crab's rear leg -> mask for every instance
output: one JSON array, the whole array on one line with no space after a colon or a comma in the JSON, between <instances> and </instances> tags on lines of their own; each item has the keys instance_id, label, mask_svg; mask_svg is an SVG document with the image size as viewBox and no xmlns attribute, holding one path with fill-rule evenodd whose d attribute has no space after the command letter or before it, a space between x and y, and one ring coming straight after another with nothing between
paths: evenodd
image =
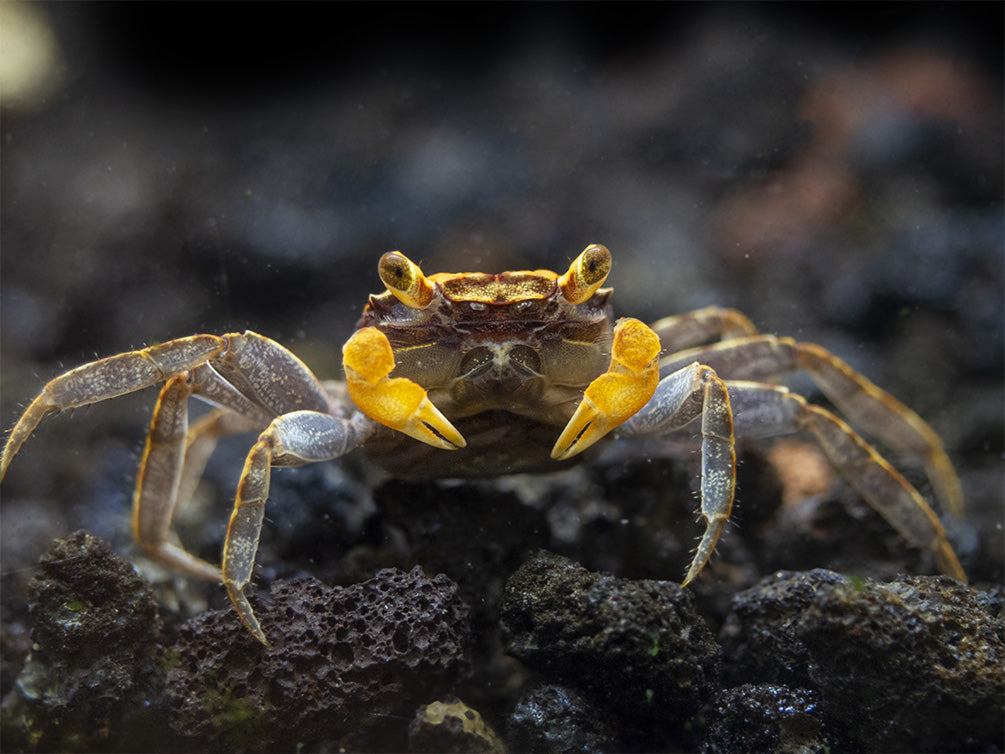
<instances>
[{"instance_id":1,"label":"crab's rear leg","mask_svg":"<svg viewBox=\"0 0 1005 754\"><path fill-rule=\"evenodd\" d=\"M893 450L922 458L937 499L954 515L959 516L963 509L963 496L959 479L938 435L918 414L820 346L768 335L757 335L692 349L675 354L660 366L664 374L694 360L707 363L728 379L759 381L771 380L787 372L805 369L825 394L854 424L880 440Z\"/></svg>"},{"instance_id":2,"label":"crab's rear leg","mask_svg":"<svg viewBox=\"0 0 1005 754\"><path fill-rule=\"evenodd\" d=\"M687 584L699 574L711 555L730 516L734 499L736 459L732 412L729 393L725 384L710 367L694 363L664 377L660 382L651 400L618 430L620 435L668 434L701 417L701 514L707 524L683 583Z\"/></svg>"},{"instance_id":3,"label":"crab's rear leg","mask_svg":"<svg viewBox=\"0 0 1005 754\"><path fill-rule=\"evenodd\" d=\"M261 435L247 456L238 487L233 510L227 531L222 564L222 577L229 596L243 623L259 641L268 646L268 642L243 590L251 579L269 488L271 466L297 466L337 458L361 444L372 430L373 424L359 412L346 419L319 412L300 410L277 417Z\"/></svg>"},{"instance_id":4,"label":"crab's rear leg","mask_svg":"<svg viewBox=\"0 0 1005 754\"><path fill-rule=\"evenodd\" d=\"M122 395L162 382L207 361L226 349L229 336L196 335L174 340L139 350L123 353L83 365L55 378L46 384L42 391L27 408L11 431L0 459L0 479L4 476L8 467L21 446L47 414L86 405Z\"/></svg>"},{"instance_id":5,"label":"crab's rear leg","mask_svg":"<svg viewBox=\"0 0 1005 754\"><path fill-rule=\"evenodd\" d=\"M171 523L177 499L185 453L188 418L187 402L190 392L187 373L169 379L161 391L149 429L135 489L133 503L133 527L134 537L140 546L158 561L193 576L211 581L220 581L220 572L218 568L190 554L177 543L171 531Z\"/></svg>"},{"instance_id":6,"label":"crab's rear leg","mask_svg":"<svg viewBox=\"0 0 1005 754\"><path fill-rule=\"evenodd\" d=\"M199 578L219 582L221 577L218 568L190 554L179 545L171 527L177 503L186 501L193 493L217 440L225 435L263 427L268 421L256 407L248 405L246 414L239 414L230 409L217 409L188 429L188 399L194 392L214 392L213 384L219 386L221 380L212 370L201 367L169 379L161 391L150 425L133 497L133 532L137 543L158 561Z\"/></svg>"},{"instance_id":7,"label":"crab's rear leg","mask_svg":"<svg viewBox=\"0 0 1005 754\"><path fill-rule=\"evenodd\" d=\"M966 577L937 516L921 495L868 443L859 436L849 425L827 410L809 403L803 398L784 387L751 382L728 381L735 414L737 434L744 437L772 436L805 429L811 432L829 460L854 489L912 545L932 552L941 571L961 581L966 581Z\"/></svg>"},{"instance_id":8,"label":"crab's rear leg","mask_svg":"<svg viewBox=\"0 0 1005 754\"><path fill-rule=\"evenodd\" d=\"M662 318L651 325L663 345L663 356L689 348L721 340L756 335L757 329L747 316L735 309L716 306L711 306L700 309Z\"/></svg>"}]
</instances>

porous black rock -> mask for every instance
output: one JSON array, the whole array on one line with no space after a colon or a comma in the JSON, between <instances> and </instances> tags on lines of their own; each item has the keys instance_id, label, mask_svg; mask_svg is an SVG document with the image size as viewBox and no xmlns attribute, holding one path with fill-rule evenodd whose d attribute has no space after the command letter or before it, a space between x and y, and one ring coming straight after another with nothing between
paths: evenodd
<instances>
[{"instance_id":1,"label":"porous black rock","mask_svg":"<svg viewBox=\"0 0 1005 754\"><path fill-rule=\"evenodd\" d=\"M150 588L129 563L112 551L107 542L81 529L67 537L56 540L40 560L29 590L32 650L13 689L3 703L4 748L46 751L144 751L167 745L173 740L160 714L160 690L163 685L162 623Z\"/></svg>"},{"instance_id":2,"label":"porous black rock","mask_svg":"<svg viewBox=\"0 0 1005 754\"><path fill-rule=\"evenodd\" d=\"M296 742L315 748L327 741L333 746L366 750L402 750L406 747L408 722L417 706L449 691L469 670L468 608L457 596L457 586L443 575L429 578L417 567L408 572L385 568L370 580L348 587L329 587L311 577L273 583L270 596L253 596L251 602L272 646L268 650L253 638L231 609L207 613L183 625L168 680L175 730L230 750L263 751Z\"/></svg>"},{"instance_id":3,"label":"porous black rock","mask_svg":"<svg viewBox=\"0 0 1005 754\"><path fill-rule=\"evenodd\" d=\"M823 752L840 749L841 740L831 731L820 708L816 692L773 684L746 684L723 690L713 697L708 716L705 754L795 754L799 752Z\"/></svg>"},{"instance_id":4,"label":"porous black rock","mask_svg":"<svg viewBox=\"0 0 1005 754\"><path fill-rule=\"evenodd\" d=\"M1000 747L1005 733L1005 633L1000 597L979 591L947 577L902 577L886 584L817 570L807 573L778 573L734 598L734 612L721 633L729 675L752 681L757 677L789 682L818 692L822 709L844 725L855 743L866 751L973 751Z\"/></svg>"},{"instance_id":5,"label":"porous black rock","mask_svg":"<svg viewBox=\"0 0 1005 754\"><path fill-rule=\"evenodd\" d=\"M638 731L670 731L685 725L711 693L719 672L719 648L702 618L696 612L692 595L675 583L646 580L633 581L590 571L563 557L540 550L507 581L501 612L504 639L508 652L541 673L547 680L576 688L616 716L636 722Z\"/></svg>"},{"instance_id":6,"label":"porous black rock","mask_svg":"<svg viewBox=\"0 0 1005 754\"><path fill-rule=\"evenodd\" d=\"M531 689L520 699L510 715L507 725L507 740L512 750L540 754L571 754L575 752L603 752L618 751L622 748L610 722L604 719L604 715L577 691L565 687L548 684Z\"/></svg>"}]
</instances>

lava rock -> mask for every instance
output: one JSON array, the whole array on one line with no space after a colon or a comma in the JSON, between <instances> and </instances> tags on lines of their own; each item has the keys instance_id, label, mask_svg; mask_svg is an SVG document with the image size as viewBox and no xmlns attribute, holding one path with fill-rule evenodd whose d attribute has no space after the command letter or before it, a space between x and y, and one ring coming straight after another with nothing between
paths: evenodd
<instances>
[{"instance_id":1,"label":"lava rock","mask_svg":"<svg viewBox=\"0 0 1005 754\"><path fill-rule=\"evenodd\" d=\"M705 751L709 754L775 754L805 752L824 752L839 748L841 741L829 731L820 709L817 694L811 690L768 684L747 684L719 692L713 699L709 716Z\"/></svg>"},{"instance_id":2,"label":"lava rock","mask_svg":"<svg viewBox=\"0 0 1005 754\"><path fill-rule=\"evenodd\" d=\"M571 754L575 752L593 752L616 751L621 749L612 727L589 701L575 690L555 685L543 685L532 690L519 700L510 717L507 726L507 739L512 749L536 754Z\"/></svg>"},{"instance_id":3,"label":"lava rock","mask_svg":"<svg viewBox=\"0 0 1005 754\"><path fill-rule=\"evenodd\" d=\"M430 752L486 754L503 754L506 750L502 741L492 728L486 724L479 713L457 699L447 702L438 701L420 708L409 727L409 752Z\"/></svg>"},{"instance_id":4,"label":"lava rock","mask_svg":"<svg viewBox=\"0 0 1005 754\"><path fill-rule=\"evenodd\" d=\"M693 596L674 583L648 580L630 581L590 571L561 556L541 551L524 564L507 582L501 611L503 632L508 652L544 675L548 679L581 690L605 708L636 724L636 731L662 731L684 726L711 692L719 670L719 648L703 620L695 612Z\"/></svg>"},{"instance_id":5,"label":"lava rock","mask_svg":"<svg viewBox=\"0 0 1005 754\"><path fill-rule=\"evenodd\" d=\"M802 681L801 685L819 691L822 709L845 725L856 744L869 751L984 750L1001 745L1005 731L1005 679L1001 671L1005 658L1005 636L1001 600L993 594L979 592L947 577L904 577L889 583L850 578L819 570L808 573L779 573L734 598L734 614L723 629L722 638L731 675Z\"/></svg>"},{"instance_id":6,"label":"lava rock","mask_svg":"<svg viewBox=\"0 0 1005 754\"><path fill-rule=\"evenodd\" d=\"M78 751L125 751L154 750L173 741L158 709L164 674L161 620L150 587L136 573L131 565L112 551L108 543L82 530L56 541L43 556L31 584L29 609L33 623L31 653L15 686L3 703L4 746L16 749Z\"/></svg>"},{"instance_id":7,"label":"lava rock","mask_svg":"<svg viewBox=\"0 0 1005 754\"><path fill-rule=\"evenodd\" d=\"M206 613L183 626L168 680L175 730L206 740L215 749L263 751L298 742L315 749L328 741L330 746L367 750L405 750L409 717L423 701L449 691L469 670L468 608L457 596L457 586L442 574L430 579L417 567L408 573L394 569L381 570L373 579L348 587L329 587L310 577L273 583L270 598L255 595L250 600L273 647L266 649L252 637L231 609Z\"/></svg>"},{"instance_id":8,"label":"lava rock","mask_svg":"<svg viewBox=\"0 0 1005 754\"><path fill-rule=\"evenodd\" d=\"M540 512L522 502L517 495L499 490L490 484L464 483L443 488L435 484L412 484L395 481L384 484L375 491L375 503L389 525L401 528L411 549L409 556L428 570L445 574L458 583L461 597L472 608L472 622L478 632L486 631L496 625L505 576L518 568L523 559L546 542L547 524Z\"/></svg>"},{"instance_id":9,"label":"lava rock","mask_svg":"<svg viewBox=\"0 0 1005 754\"><path fill-rule=\"evenodd\" d=\"M763 580L756 586L736 594L732 601L733 611L728 617L719 637L723 650L723 680L729 686L747 683L771 683L807 688L814 685L809 675L807 650L798 637L798 625L804 611L808 609L818 591L827 586L846 582L845 576L822 569L816 569L805 573L781 571Z\"/></svg>"}]
</instances>

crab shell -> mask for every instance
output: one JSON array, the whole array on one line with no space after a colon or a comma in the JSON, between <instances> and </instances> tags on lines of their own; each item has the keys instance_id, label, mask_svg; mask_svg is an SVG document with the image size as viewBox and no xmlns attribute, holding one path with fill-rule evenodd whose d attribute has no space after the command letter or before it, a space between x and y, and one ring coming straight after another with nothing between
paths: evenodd
<instances>
[{"instance_id":1,"label":"crab shell","mask_svg":"<svg viewBox=\"0 0 1005 754\"><path fill-rule=\"evenodd\" d=\"M422 309L401 302L392 289L371 297L356 328L377 327L391 343L396 364L391 377L405 377L425 388L431 401L463 435L468 446L448 453L381 426L366 445L367 455L399 477L411 479L494 475L552 470L581 462L582 458L557 461L550 456L557 437L575 411L586 387L607 368L612 356L611 288L599 288L581 304L568 301L558 274L548 269L499 273L436 273L425 278L432 287L430 302Z\"/></svg>"}]
</instances>

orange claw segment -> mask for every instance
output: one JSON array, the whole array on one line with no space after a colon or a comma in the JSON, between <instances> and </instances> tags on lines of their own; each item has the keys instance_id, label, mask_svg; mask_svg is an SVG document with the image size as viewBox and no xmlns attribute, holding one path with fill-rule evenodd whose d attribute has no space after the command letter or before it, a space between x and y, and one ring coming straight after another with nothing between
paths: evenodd
<instances>
[{"instance_id":1,"label":"orange claw segment","mask_svg":"<svg viewBox=\"0 0 1005 754\"><path fill-rule=\"evenodd\" d=\"M581 403L561 434L552 450L551 457L561 461L572 457L589 447L619 425L630 418L649 402L659 381L658 359L660 351L660 341L654 332L638 319L622 319L615 327L611 361L608 371L596 378L586 389Z\"/></svg>"},{"instance_id":2,"label":"orange claw segment","mask_svg":"<svg viewBox=\"0 0 1005 754\"><path fill-rule=\"evenodd\" d=\"M429 399L424 388L407 378L392 378L388 376L395 366L392 348L386 336L374 327L366 327L353 334L343 349L343 362L346 374L348 391L355 405L366 415L378 422L437 448L454 449L465 447L466 443L463 437Z\"/></svg>"}]
</instances>

